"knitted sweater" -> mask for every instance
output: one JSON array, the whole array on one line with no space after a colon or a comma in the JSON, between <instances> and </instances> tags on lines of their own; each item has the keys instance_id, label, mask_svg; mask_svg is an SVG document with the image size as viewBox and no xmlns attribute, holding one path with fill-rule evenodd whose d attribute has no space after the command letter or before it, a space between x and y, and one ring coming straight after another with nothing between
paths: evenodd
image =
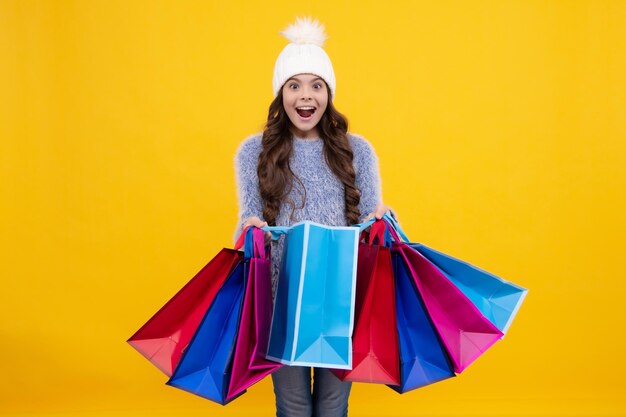
<instances>
[{"instance_id":1,"label":"knitted sweater","mask_svg":"<svg viewBox=\"0 0 626 417\"><path fill-rule=\"evenodd\" d=\"M276 220L276 225L287 226L306 220L332 226L346 226L344 186L327 164L324 157L322 139L304 139L295 137L290 162L290 166L293 172L300 180L305 189L304 194L297 179L282 206ZM256 216L263 220L263 203L260 195L257 172L258 158L262 148L262 134L255 134L245 140L240 146L235 157L236 177L238 186L239 220L235 233L235 241L241 232L243 223L249 217ZM361 220L375 210L377 204L381 199L381 184L378 167L378 159L371 145L362 137L352 134L347 134L354 154L353 164L356 175L356 187L362 192L358 208L361 214ZM272 249L273 272L272 287L275 290L283 238L277 242L273 242Z\"/></svg>"}]
</instances>

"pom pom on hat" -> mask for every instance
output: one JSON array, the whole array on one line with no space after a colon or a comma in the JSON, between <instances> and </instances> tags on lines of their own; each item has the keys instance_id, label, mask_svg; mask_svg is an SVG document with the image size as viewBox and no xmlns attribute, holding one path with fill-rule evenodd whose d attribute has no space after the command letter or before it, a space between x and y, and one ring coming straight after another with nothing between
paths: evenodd
<instances>
[{"instance_id":1,"label":"pom pom on hat","mask_svg":"<svg viewBox=\"0 0 626 417\"><path fill-rule=\"evenodd\" d=\"M281 34L291 42L289 43L302 44L312 44L323 48L324 41L328 38L324 31L324 26L319 23L319 22L308 17L304 17L302 18L296 18L296 22L288 26Z\"/></svg>"},{"instance_id":2,"label":"pom pom on hat","mask_svg":"<svg viewBox=\"0 0 626 417\"><path fill-rule=\"evenodd\" d=\"M317 21L308 17L296 18L295 22L287 27L281 34L291 42L282 50L276 61L274 69L273 82L274 97L278 94L284 83L292 76L305 73L318 75L329 85L331 96L335 96L336 83L334 71L330 59L322 47L327 37L324 31L324 26Z\"/></svg>"}]
</instances>

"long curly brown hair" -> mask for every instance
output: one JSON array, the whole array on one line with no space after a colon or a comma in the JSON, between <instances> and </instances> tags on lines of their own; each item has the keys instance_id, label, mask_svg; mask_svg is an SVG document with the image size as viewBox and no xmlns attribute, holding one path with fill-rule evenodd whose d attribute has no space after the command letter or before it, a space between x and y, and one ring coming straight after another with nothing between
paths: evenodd
<instances>
[{"instance_id":1,"label":"long curly brown hair","mask_svg":"<svg viewBox=\"0 0 626 417\"><path fill-rule=\"evenodd\" d=\"M292 208L292 214L296 207L295 202L287 199L288 195L293 188L295 184L302 197L302 207L306 198L306 191L301 181L292 171L289 163L293 147L293 135L290 129L291 123L283 105L282 88L270 105L267 122L263 132L262 143L262 150L259 156L257 171L259 180L260 194L263 201L263 216L269 225L275 225L282 203L288 203ZM331 170L344 185L346 224L357 224L360 217L358 206L361 194L355 184L356 175L353 165L353 152L347 136L348 124L347 118L334 107L329 92L328 105L317 126L320 136L324 143L324 153L326 161Z\"/></svg>"}]
</instances>

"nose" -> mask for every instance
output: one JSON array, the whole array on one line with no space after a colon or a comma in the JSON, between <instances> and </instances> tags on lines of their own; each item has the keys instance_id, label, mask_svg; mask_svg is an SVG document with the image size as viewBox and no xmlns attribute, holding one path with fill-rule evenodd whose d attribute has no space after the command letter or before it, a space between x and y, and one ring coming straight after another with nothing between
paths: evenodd
<instances>
[{"instance_id":1,"label":"nose","mask_svg":"<svg viewBox=\"0 0 626 417\"><path fill-rule=\"evenodd\" d=\"M312 98L311 88L308 86L306 86L301 89L301 98L304 100L311 100Z\"/></svg>"}]
</instances>

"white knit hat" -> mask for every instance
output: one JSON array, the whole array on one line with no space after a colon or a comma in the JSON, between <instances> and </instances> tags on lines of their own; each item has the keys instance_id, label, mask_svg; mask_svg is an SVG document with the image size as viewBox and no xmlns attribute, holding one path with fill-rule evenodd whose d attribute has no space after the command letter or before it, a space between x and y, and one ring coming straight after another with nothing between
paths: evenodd
<instances>
[{"instance_id":1,"label":"white knit hat","mask_svg":"<svg viewBox=\"0 0 626 417\"><path fill-rule=\"evenodd\" d=\"M324 27L316 20L304 16L304 18L296 18L296 22L287 27L281 34L287 38L290 42L282 51L276 60L273 78L274 97L278 94L284 83L292 76L305 73L314 74L325 80L330 89L331 96L335 96L336 84L335 75L330 58L322 47L324 42L327 37L324 32Z\"/></svg>"}]
</instances>

